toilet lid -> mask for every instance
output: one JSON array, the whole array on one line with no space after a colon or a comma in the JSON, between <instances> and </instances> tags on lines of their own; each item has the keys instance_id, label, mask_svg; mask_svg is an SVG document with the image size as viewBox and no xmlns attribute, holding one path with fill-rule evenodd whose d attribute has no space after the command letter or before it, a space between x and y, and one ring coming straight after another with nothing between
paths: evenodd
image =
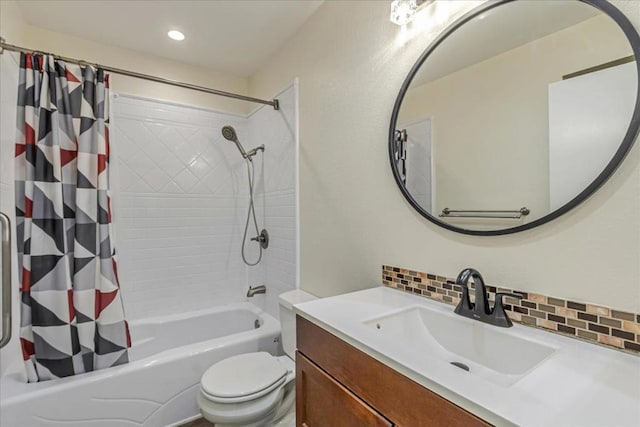
<instances>
[{"instance_id":1,"label":"toilet lid","mask_svg":"<svg viewBox=\"0 0 640 427\"><path fill-rule=\"evenodd\" d=\"M235 398L258 394L262 391L269 391L274 385L283 382L288 370L273 356L265 352L256 352L230 357L211 366L204 374L201 380L202 391L213 397L226 398Z\"/></svg>"}]
</instances>

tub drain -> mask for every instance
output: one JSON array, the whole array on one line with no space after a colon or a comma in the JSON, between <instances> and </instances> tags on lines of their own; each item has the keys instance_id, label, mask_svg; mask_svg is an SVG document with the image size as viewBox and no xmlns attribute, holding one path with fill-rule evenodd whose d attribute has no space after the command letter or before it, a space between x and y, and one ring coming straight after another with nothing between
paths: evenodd
<instances>
[{"instance_id":1,"label":"tub drain","mask_svg":"<svg viewBox=\"0 0 640 427\"><path fill-rule=\"evenodd\" d=\"M468 372L470 370L468 366L467 365L460 362L451 362L449 363L455 366Z\"/></svg>"}]
</instances>

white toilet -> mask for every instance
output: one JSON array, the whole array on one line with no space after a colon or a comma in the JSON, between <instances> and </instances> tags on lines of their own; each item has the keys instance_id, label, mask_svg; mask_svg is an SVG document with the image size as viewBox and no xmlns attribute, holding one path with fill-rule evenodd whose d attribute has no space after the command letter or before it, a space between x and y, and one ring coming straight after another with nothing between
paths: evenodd
<instances>
[{"instance_id":1,"label":"white toilet","mask_svg":"<svg viewBox=\"0 0 640 427\"><path fill-rule=\"evenodd\" d=\"M293 311L293 304L312 300L317 298L299 289L280 294L279 299L282 334L282 343L286 356L274 356L265 352L247 353L225 359L211 366L202 376L198 398L198 404L203 417L217 426L265 426L272 425L293 410L295 397L295 315Z\"/></svg>"}]
</instances>

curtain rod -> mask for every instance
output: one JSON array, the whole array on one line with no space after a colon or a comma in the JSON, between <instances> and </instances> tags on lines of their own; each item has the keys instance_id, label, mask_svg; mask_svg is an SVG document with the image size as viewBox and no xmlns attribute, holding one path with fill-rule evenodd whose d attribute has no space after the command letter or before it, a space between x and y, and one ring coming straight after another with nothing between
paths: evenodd
<instances>
[{"instance_id":1,"label":"curtain rod","mask_svg":"<svg viewBox=\"0 0 640 427\"><path fill-rule=\"evenodd\" d=\"M63 61L80 65L89 65L97 68L101 68L106 71L118 74L151 81L207 93L246 101L268 105L272 106L275 110L279 110L279 102L277 99L269 100L265 100L210 88L159 77L126 70L62 56L46 52L24 48L6 43L5 39L0 37L0 54L4 53L4 50L25 53L36 53L53 56L55 58Z\"/></svg>"}]
</instances>

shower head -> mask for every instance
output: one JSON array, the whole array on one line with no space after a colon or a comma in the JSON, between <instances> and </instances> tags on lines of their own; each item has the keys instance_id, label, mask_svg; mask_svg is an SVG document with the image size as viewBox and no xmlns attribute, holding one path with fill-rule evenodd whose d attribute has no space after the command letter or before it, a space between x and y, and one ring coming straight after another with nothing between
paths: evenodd
<instances>
[{"instance_id":1,"label":"shower head","mask_svg":"<svg viewBox=\"0 0 640 427\"><path fill-rule=\"evenodd\" d=\"M222 134L224 138L235 143L238 149L241 153L243 157L245 159L249 158L246 152L240 143L237 137L237 135L235 129L231 126L224 126L222 129Z\"/></svg>"},{"instance_id":2,"label":"shower head","mask_svg":"<svg viewBox=\"0 0 640 427\"><path fill-rule=\"evenodd\" d=\"M233 142L237 142L238 141L237 136L235 129L231 126L224 126L222 129L222 134L224 138L228 140Z\"/></svg>"}]
</instances>

